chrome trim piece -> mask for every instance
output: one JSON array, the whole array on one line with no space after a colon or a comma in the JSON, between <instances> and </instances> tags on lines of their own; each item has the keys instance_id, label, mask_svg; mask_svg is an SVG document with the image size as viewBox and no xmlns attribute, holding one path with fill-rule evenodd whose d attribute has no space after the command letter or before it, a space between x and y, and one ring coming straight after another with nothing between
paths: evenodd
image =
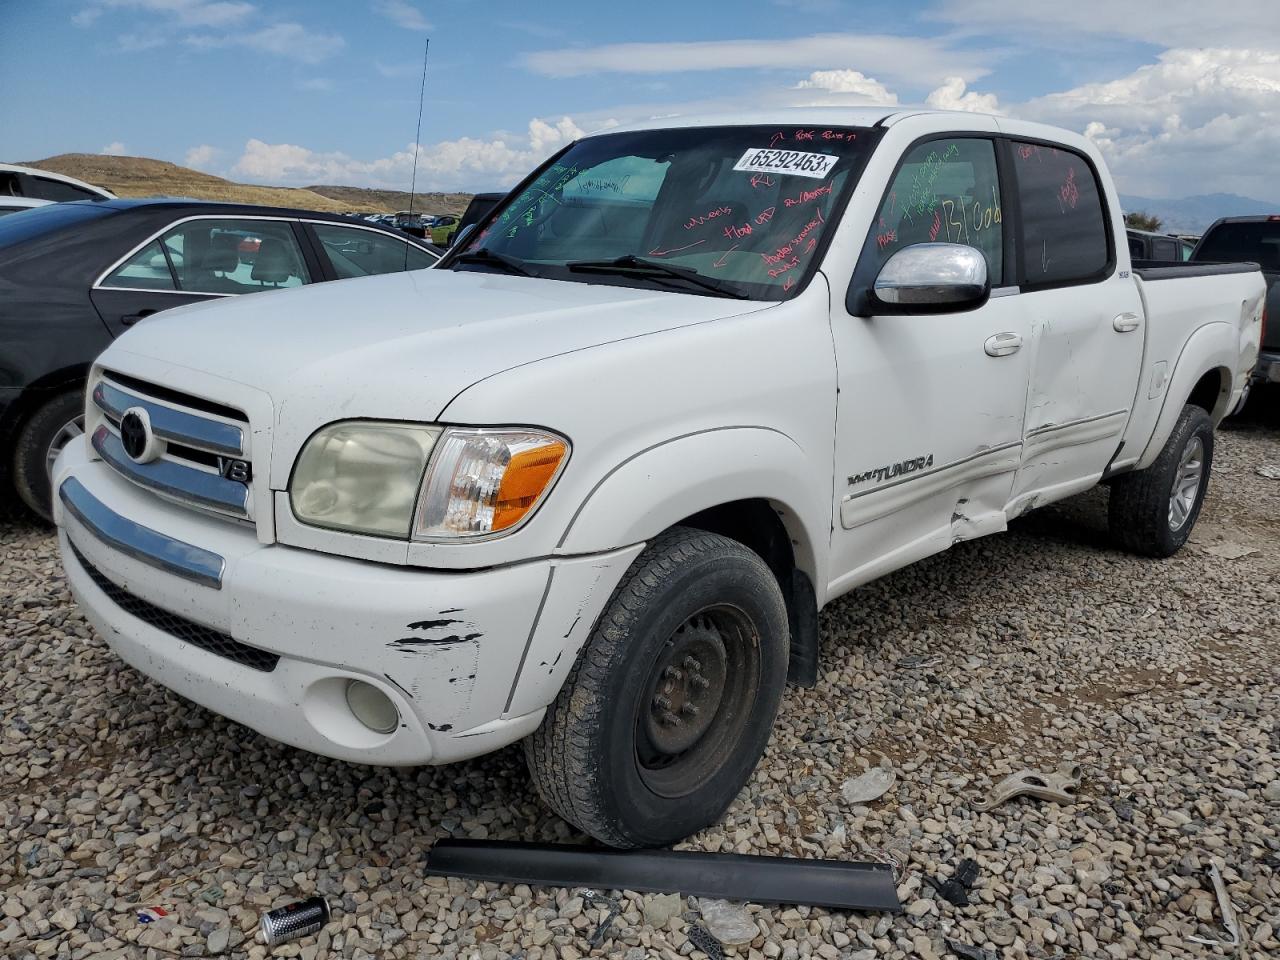
<instances>
[{"instance_id":1,"label":"chrome trim piece","mask_svg":"<svg viewBox=\"0 0 1280 960\"><path fill-rule=\"evenodd\" d=\"M243 484L167 460L160 460L145 464L136 463L128 457L119 439L104 424L93 433L92 444L95 451L111 466L125 478L179 503L200 506L241 518L249 518L249 489Z\"/></svg>"},{"instance_id":2,"label":"chrome trim piece","mask_svg":"<svg viewBox=\"0 0 1280 960\"><path fill-rule=\"evenodd\" d=\"M161 439L217 453L239 457L244 455L244 437L242 428L187 413L125 391L101 379L93 389L93 400L100 409L118 421L130 407L141 407L147 411L154 434Z\"/></svg>"},{"instance_id":3,"label":"chrome trim piece","mask_svg":"<svg viewBox=\"0 0 1280 960\"><path fill-rule=\"evenodd\" d=\"M105 544L138 561L175 576L221 590L226 560L217 554L167 536L117 514L91 494L77 478L69 477L59 489L59 497L67 511L88 531Z\"/></svg>"}]
</instances>

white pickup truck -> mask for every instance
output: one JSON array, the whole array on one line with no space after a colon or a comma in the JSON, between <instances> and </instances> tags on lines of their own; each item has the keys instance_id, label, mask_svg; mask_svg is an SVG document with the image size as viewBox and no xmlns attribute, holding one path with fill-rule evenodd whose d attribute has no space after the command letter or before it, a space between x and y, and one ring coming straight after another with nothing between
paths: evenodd
<instances>
[{"instance_id":1,"label":"white pickup truck","mask_svg":"<svg viewBox=\"0 0 1280 960\"><path fill-rule=\"evenodd\" d=\"M454 762L524 739L533 782L555 811L601 841L620 846L668 844L716 820L742 787L765 748L786 681L812 685L819 669L818 609L867 581L968 539L999 532L1027 510L1109 482L1111 527L1120 546L1159 558L1179 549L1195 523L1211 470L1215 424L1237 403L1257 356L1265 283L1252 264L1131 269L1116 191L1093 144L1062 129L969 114L858 108L663 120L579 139L530 175L433 270L335 283L170 311L122 335L96 362L88 388L86 444L69 446L55 466L60 547L71 587L100 635L131 665L188 698L287 744L348 761L395 766Z\"/></svg>"}]
</instances>

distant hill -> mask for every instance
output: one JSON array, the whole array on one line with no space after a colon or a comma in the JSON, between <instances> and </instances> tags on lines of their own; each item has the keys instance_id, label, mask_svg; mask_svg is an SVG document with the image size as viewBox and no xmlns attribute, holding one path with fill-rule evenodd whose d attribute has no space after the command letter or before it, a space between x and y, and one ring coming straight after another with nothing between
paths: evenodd
<instances>
[{"instance_id":1,"label":"distant hill","mask_svg":"<svg viewBox=\"0 0 1280 960\"><path fill-rule=\"evenodd\" d=\"M1120 200L1125 213L1142 212L1156 216L1162 221L1161 231L1171 233L1199 234L1220 217L1280 213L1280 204L1257 200L1233 194L1217 193L1178 199L1156 199L1121 195Z\"/></svg>"},{"instance_id":2,"label":"distant hill","mask_svg":"<svg viewBox=\"0 0 1280 960\"><path fill-rule=\"evenodd\" d=\"M406 192L335 185L311 185L304 189L344 204L344 209L366 212L395 212L410 209L410 194ZM469 193L436 193L417 193L411 204L415 212L434 214L449 213L459 215L464 211L471 198Z\"/></svg>"},{"instance_id":3,"label":"distant hill","mask_svg":"<svg viewBox=\"0 0 1280 960\"><path fill-rule=\"evenodd\" d=\"M25 165L71 176L109 189L122 197L167 196L278 206L329 212L389 213L408 208L408 193L339 186L292 188L242 184L175 164L150 158L71 153L34 161L19 161ZM462 213L471 195L458 193L436 194L423 193L415 198L414 209L429 213Z\"/></svg>"}]
</instances>

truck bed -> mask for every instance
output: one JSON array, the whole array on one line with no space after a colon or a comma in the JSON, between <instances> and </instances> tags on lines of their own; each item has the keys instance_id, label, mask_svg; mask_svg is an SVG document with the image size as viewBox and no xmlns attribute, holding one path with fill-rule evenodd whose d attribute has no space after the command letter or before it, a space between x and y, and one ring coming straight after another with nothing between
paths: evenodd
<instances>
[{"instance_id":1,"label":"truck bed","mask_svg":"<svg viewBox=\"0 0 1280 960\"><path fill-rule=\"evenodd\" d=\"M1132 263L1133 273L1147 282L1176 279L1256 272L1262 270L1258 264L1245 262L1239 263L1203 263L1180 261L1134 260Z\"/></svg>"}]
</instances>

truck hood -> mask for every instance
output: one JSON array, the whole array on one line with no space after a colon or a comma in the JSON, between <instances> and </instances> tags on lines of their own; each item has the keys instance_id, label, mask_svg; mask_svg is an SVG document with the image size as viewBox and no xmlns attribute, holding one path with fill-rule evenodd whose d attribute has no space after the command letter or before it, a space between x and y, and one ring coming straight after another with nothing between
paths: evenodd
<instances>
[{"instance_id":1,"label":"truck hood","mask_svg":"<svg viewBox=\"0 0 1280 960\"><path fill-rule=\"evenodd\" d=\"M433 421L456 395L474 383L512 367L614 341L755 311L769 304L608 285L431 269L406 273L324 283L285 291L271 291L176 308L146 320L119 338L98 362L110 368L114 352L155 360L167 386L183 389L180 368L247 386L269 397L274 413L273 463L283 456L289 463L302 442L320 425L349 417ZM501 422L511 422L519 411L493 411Z\"/></svg>"}]
</instances>

